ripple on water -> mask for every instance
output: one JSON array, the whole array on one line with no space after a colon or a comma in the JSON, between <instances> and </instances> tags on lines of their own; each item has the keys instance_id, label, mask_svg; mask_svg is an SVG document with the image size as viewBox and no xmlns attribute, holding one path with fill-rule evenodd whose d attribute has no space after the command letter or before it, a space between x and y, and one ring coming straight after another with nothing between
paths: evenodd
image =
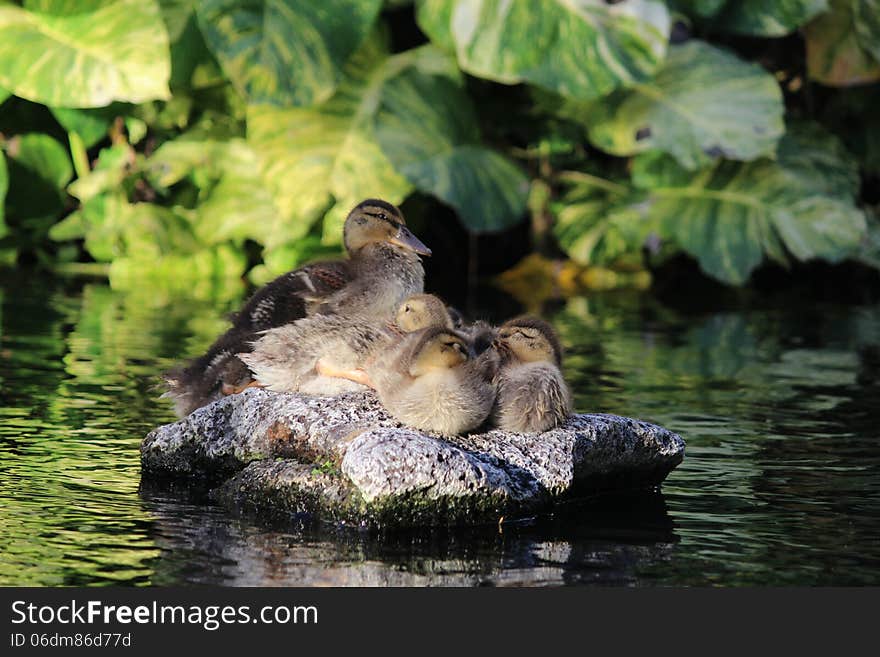
<instances>
[{"instance_id":1,"label":"ripple on water","mask_svg":"<svg viewBox=\"0 0 880 657\"><path fill-rule=\"evenodd\" d=\"M458 585L877 584L880 580L880 460L876 419L880 414L880 379L870 355L880 340L880 309L874 307L811 308L810 323L794 298L790 307L685 316L639 294L572 300L552 317L568 350L566 369L579 410L636 416L668 426L687 439L686 459L658 492L609 496L567 505L552 514L498 526L409 532L368 532L293 518L279 526L245 521L186 493L140 488L138 442L151 428L174 418L155 387L160 372L204 348L223 327L226 308L188 302L154 307L143 299L115 294L104 284L46 280L3 287L0 362L0 584L72 585L216 583L230 585Z\"/></svg>"}]
</instances>

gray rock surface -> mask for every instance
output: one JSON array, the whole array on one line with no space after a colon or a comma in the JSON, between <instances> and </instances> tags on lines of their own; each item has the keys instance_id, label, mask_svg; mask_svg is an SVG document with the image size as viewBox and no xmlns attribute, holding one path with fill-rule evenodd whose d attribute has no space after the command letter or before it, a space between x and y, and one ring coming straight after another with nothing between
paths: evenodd
<instances>
[{"instance_id":1,"label":"gray rock surface","mask_svg":"<svg viewBox=\"0 0 880 657\"><path fill-rule=\"evenodd\" d=\"M198 410L176 423L157 428L144 439L141 449L143 477L170 478L213 487L216 498L239 510L285 515L303 513L338 521L403 525L484 522L533 513L558 500L601 490L657 486L684 457L684 441L676 434L653 424L611 415L574 415L563 425L542 434L513 434L495 430L466 436L446 437L432 436L401 426L388 415L371 392L352 393L334 398L281 394L250 388Z\"/></svg>"}]
</instances>

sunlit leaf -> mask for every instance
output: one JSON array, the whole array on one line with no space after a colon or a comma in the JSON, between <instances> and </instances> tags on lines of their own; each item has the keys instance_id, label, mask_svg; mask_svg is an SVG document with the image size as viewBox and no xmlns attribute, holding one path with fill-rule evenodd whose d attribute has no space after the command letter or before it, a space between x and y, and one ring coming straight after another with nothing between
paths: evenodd
<instances>
[{"instance_id":1,"label":"sunlit leaf","mask_svg":"<svg viewBox=\"0 0 880 657\"><path fill-rule=\"evenodd\" d=\"M880 23L876 16L880 8L880 3L855 0L831 0L831 11L820 15L803 29L807 54L807 70L810 77L824 84L836 86L845 86L870 82L880 79L880 64L875 58L880 52ZM858 5L864 13L865 17L856 14Z\"/></svg>"},{"instance_id":2,"label":"sunlit leaf","mask_svg":"<svg viewBox=\"0 0 880 657\"><path fill-rule=\"evenodd\" d=\"M86 148L90 148L102 139L107 136L109 129L115 118L125 116L131 107L121 103L114 103L105 107L90 109L51 108L52 114L65 130L78 133Z\"/></svg>"},{"instance_id":3,"label":"sunlit leaf","mask_svg":"<svg viewBox=\"0 0 880 657\"><path fill-rule=\"evenodd\" d=\"M403 65L429 65L426 58L415 58L412 51L401 56L406 58L391 60L375 40L371 39L350 61L338 91L328 102L317 108L275 108L268 106L250 106L248 112L248 142L261 157L265 179L276 201L284 229L266 244L271 247L294 240L305 235L317 219L336 201L342 218L362 198L381 197L393 203L400 203L413 186L392 167L372 136L370 120L377 107L387 77ZM341 239L341 222L337 222L335 241Z\"/></svg>"},{"instance_id":4,"label":"sunlit leaf","mask_svg":"<svg viewBox=\"0 0 880 657\"><path fill-rule=\"evenodd\" d=\"M774 78L757 64L747 63L730 53L693 39L682 45L671 47L667 61L654 79L614 93L586 108L582 119L588 127L591 141L601 149L617 155L631 155L653 148L672 154L684 167L693 168L720 156L728 159L749 160L774 153L777 141L784 131L782 94Z\"/></svg>"},{"instance_id":5,"label":"sunlit leaf","mask_svg":"<svg viewBox=\"0 0 880 657\"><path fill-rule=\"evenodd\" d=\"M332 95L346 61L368 35L381 5L381 0L324 0L318 3L289 0L254 0L245 4L234 0L203 0L197 4L198 20L208 46L218 59L227 75L250 102L306 106L322 102Z\"/></svg>"},{"instance_id":6,"label":"sunlit leaf","mask_svg":"<svg viewBox=\"0 0 880 657\"><path fill-rule=\"evenodd\" d=\"M653 0L633 0L613 4L597 0L574 3L561 0L541 0L537 2L506 2L502 0L421 0L416 10L420 27L441 47L453 45L460 67L470 74L508 84L526 82L546 88L568 97L590 100L606 94L618 87L647 79L661 62L665 54L670 17L664 3Z\"/></svg>"},{"instance_id":7,"label":"sunlit leaf","mask_svg":"<svg viewBox=\"0 0 880 657\"><path fill-rule=\"evenodd\" d=\"M154 99L167 98L170 69L167 33L155 0L123 0L77 3L47 0L28 4L33 11L13 5L0 5L0 84L18 96L55 107L102 107L116 100L136 103Z\"/></svg>"},{"instance_id":8,"label":"sunlit leaf","mask_svg":"<svg viewBox=\"0 0 880 657\"><path fill-rule=\"evenodd\" d=\"M136 154L129 144L121 143L101 149L95 166L88 174L77 179L68 187L68 192L82 202L86 202L102 193L115 191L119 189L135 162Z\"/></svg>"}]
</instances>

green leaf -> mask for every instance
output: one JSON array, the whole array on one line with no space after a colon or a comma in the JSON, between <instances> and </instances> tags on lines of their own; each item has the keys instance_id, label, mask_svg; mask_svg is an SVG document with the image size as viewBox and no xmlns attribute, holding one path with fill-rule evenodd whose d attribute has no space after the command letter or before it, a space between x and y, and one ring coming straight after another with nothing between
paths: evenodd
<instances>
[{"instance_id":1,"label":"green leaf","mask_svg":"<svg viewBox=\"0 0 880 657\"><path fill-rule=\"evenodd\" d=\"M880 61L880 0L854 0L854 22L860 45L872 55L875 61Z\"/></svg>"},{"instance_id":2,"label":"green leaf","mask_svg":"<svg viewBox=\"0 0 880 657\"><path fill-rule=\"evenodd\" d=\"M519 222L524 214L528 190L528 181L518 167L502 156L480 145L480 136L474 111L466 94L456 82L444 76L426 74L410 68L389 80L384 88L375 122L376 135L391 163L419 189L435 196L455 208L465 225L473 232L489 232L501 230Z\"/></svg>"},{"instance_id":3,"label":"green leaf","mask_svg":"<svg viewBox=\"0 0 880 657\"><path fill-rule=\"evenodd\" d=\"M44 180L58 190L63 189L72 176L73 168L66 148L57 141L48 135L36 133L30 133L14 138L10 143L7 152L16 162Z\"/></svg>"},{"instance_id":4,"label":"green leaf","mask_svg":"<svg viewBox=\"0 0 880 657\"><path fill-rule=\"evenodd\" d=\"M68 188L69 193L84 203L103 193L115 191L120 188L135 162L136 156L131 146L125 143L120 143L109 147L101 149L95 166L88 174L77 179Z\"/></svg>"},{"instance_id":5,"label":"green leaf","mask_svg":"<svg viewBox=\"0 0 880 657\"><path fill-rule=\"evenodd\" d=\"M680 11L688 15L710 18L718 14L728 0L670 0L669 5L672 10Z\"/></svg>"},{"instance_id":6,"label":"green leaf","mask_svg":"<svg viewBox=\"0 0 880 657\"><path fill-rule=\"evenodd\" d=\"M683 45L670 47L668 60L653 80L634 85L632 89L620 90L586 108L582 121L588 126L590 139L599 148L616 155L628 156L650 149L657 149L671 154L685 167L694 168L720 156L730 159L749 160L765 155L773 155L777 142L784 131L782 94L774 78L759 65L745 62L728 52L693 39Z\"/></svg>"},{"instance_id":7,"label":"green leaf","mask_svg":"<svg viewBox=\"0 0 880 657\"><path fill-rule=\"evenodd\" d=\"M36 10L31 11L12 5L0 5L0 85L23 98L55 107L102 107L116 100L138 103L146 100L167 98L170 69L167 33L155 0L124 0L78 3L47 1L28 4Z\"/></svg>"},{"instance_id":8,"label":"green leaf","mask_svg":"<svg viewBox=\"0 0 880 657\"><path fill-rule=\"evenodd\" d=\"M73 174L72 165L66 148L47 134L28 133L16 137L7 142L6 155L8 159L10 183L6 200L6 213L8 217L14 217L17 224L27 233L34 235L42 235L63 210L65 196L62 190Z\"/></svg>"},{"instance_id":9,"label":"green leaf","mask_svg":"<svg viewBox=\"0 0 880 657\"><path fill-rule=\"evenodd\" d=\"M588 101L604 95L621 86L626 86L649 78L664 58L670 24L668 11L663 3L656 0L632 0L620 3L543 0L539 2L510 2L503 0L422 0L417 6L417 19L421 28L442 48L452 46L462 69L473 75L508 84L525 82L546 88L567 97Z\"/></svg>"},{"instance_id":10,"label":"green leaf","mask_svg":"<svg viewBox=\"0 0 880 657\"><path fill-rule=\"evenodd\" d=\"M323 0L319 3L290 0L253 0L245 4L234 0L202 0L197 7L198 20L207 45L217 58L226 74L251 103L308 106L324 101L332 95L346 61L368 35L381 7L381 0Z\"/></svg>"},{"instance_id":11,"label":"green leaf","mask_svg":"<svg viewBox=\"0 0 880 657\"><path fill-rule=\"evenodd\" d=\"M639 250L651 232L656 229L656 222L646 221L635 208L623 205L615 207L612 197L604 191L588 185L578 185L565 194L556 205L554 231L560 245L572 260L585 265L609 265L622 256Z\"/></svg>"},{"instance_id":12,"label":"green leaf","mask_svg":"<svg viewBox=\"0 0 880 657\"><path fill-rule=\"evenodd\" d=\"M826 85L847 86L880 80L880 64L875 58L880 52L880 22L876 17L876 12L880 10L880 3L861 2L857 0L831 0L831 11L823 14L808 24L803 30L807 53L807 70L809 77ZM856 14L857 10L867 12L871 17L866 20Z\"/></svg>"},{"instance_id":13,"label":"green leaf","mask_svg":"<svg viewBox=\"0 0 880 657\"><path fill-rule=\"evenodd\" d=\"M276 202L284 228L265 244L270 247L302 237L335 200L337 207L332 241L338 243L341 236L341 220L352 206L364 198L379 196L393 203L400 203L413 188L410 183L394 169L377 144L371 132L370 120L377 107L387 76L405 65L429 67L440 65L425 52L410 51L390 60L376 39L371 39L350 61L337 93L319 108L278 108L254 105L248 108L248 142L261 157L264 177Z\"/></svg>"},{"instance_id":14,"label":"green leaf","mask_svg":"<svg viewBox=\"0 0 880 657\"><path fill-rule=\"evenodd\" d=\"M828 0L774 0L770 2L763 0L675 0L675 5L689 14L709 19L708 25L712 28L720 31L748 35L770 37L783 36L792 32L823 11L827 10Z\"/></svg>"},{"instance_id":15,"label":"green leaf","mask_svg":"<svg viewBox=\"0 0 880 657\"><path fill-rule=\"evenodd\" d=\"M604 264L646 246L665 256L680 248L696 258L704 272L730 285L744 283L754 268L767 258L786 264L791 257L801 260L820 258L832 261L855 255L866 232L865 214L854 206L860 180L852 159L838 141L816 124L793 123L779 144L776 161L764 158L744 163L723 160L694 172L681 167L672 157L656 151L644 153L632 162L632 187L570 171L563 179L576 183L562 198L556 210L557 222L555 229L561 245L572 258L587 264Z\"/></svg>"},{"instance_id":16,"label":"green leaf","mask_svg":"<svg viewBox=\"0 0 880 657\"><path fill-rule=\"evenodd\" d=\"M704 271L725 282L741 285L765 256L785 261L783 247L799 260L822 258L835 261L854 251L865 231L865 215L852 204L858 174L835 138L814 126L802 127L795 125L781 141L776 162L764 159L749 163L722 162L692 174L680 168L670 159L651 154L639 157L635 164L634 181L649 193L642 206L645 218L660 222L662 234L669 237L698 260Z\"/></svg>"},{"instance_id":17,"label":"green leaf","mask_svg":"<svg viewBox=\"0 0 880 657\"><path fill-rule=\"evenodd\" d=\"M114 103L105 107L93 109L49 108L53 115L62 127L68 132L76 132L83 141L86 148L90 148L107 136L110 127L116 117L126 115L131 107L121 103Z\"/></svg>"}]
</instances>

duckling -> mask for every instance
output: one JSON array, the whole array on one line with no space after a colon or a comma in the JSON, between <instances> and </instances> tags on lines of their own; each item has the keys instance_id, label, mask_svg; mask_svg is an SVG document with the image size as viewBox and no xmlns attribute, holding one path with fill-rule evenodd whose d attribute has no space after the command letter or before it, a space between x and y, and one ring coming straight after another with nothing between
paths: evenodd
<instances>
[{"instance_id":1,"label":"duckling","mask_svg":"<svg viewBox=\"0 0 880 657\"><path fill-rule=\"evenodd\" d=\"M491 420L499 428L505 431L539 433L557 426L570 414L572 407L571 393L560 371L562 352L558 338L550 325L545 321L532 317L521 317L507 321L499 327L495 348L500 359L498 372L495 378L497 397Z\"/></svg>"},{"instance_id":2,"label":"duckling","mask_svg":"<svg viewBox=\"0 0 880 657\"><path fill-rule=\"evenodd\" d=\"M472 431L484 423L493 407L495 392L492 382L493 370L485 367L485 363L471 353L466 338L450 328L433 327L409 334L398 344L366 367L369 381L376 390L380 400L390 414L399 421L411 427L444 435L455 435Z\"/></svg>"},{"instance_id":3,"label":"duckling","mask_svg":"<svg viewBox=\"0 0 880 657\"><path fill-rule=\"evenodd\" d=\"M443 302L435 295L417 294L409 297L398 307L394 324L379 322L359 315L347 316L336 314L311 316L264 332L254 344L252 353L239 353L237 357L249 367L258 385L277 392L298 392L316 395L333 395L364 388L364 376L359 370L382 349L402 339L403 335L426 327L437 326L451 328L452 321Z\"/></svg>"},{"instance_id":4,"label":"duckling","mask_svg":"<svg viewBox=\"0 0 880 657\"><path fill-rule=\"evenodd\" d=\"M389 322L400 303L410 295L423 292L424 272L419 256L428 256L432 253L406 226L402 212L390 203L375 199L366 199L351 210L344 224L343 243L349 256L348 260L314 262L283 275L258 290L232 319L231 328L216 340L204 355L193 360L186 366L167 373L164 377L168 391L162 396L174 399L176 413L182 417L192 411L240 388L249 382L247 369L236 354L250 351L258 332L283 325L313 314L354 314Z\"/></svg>"}]
</instances>

